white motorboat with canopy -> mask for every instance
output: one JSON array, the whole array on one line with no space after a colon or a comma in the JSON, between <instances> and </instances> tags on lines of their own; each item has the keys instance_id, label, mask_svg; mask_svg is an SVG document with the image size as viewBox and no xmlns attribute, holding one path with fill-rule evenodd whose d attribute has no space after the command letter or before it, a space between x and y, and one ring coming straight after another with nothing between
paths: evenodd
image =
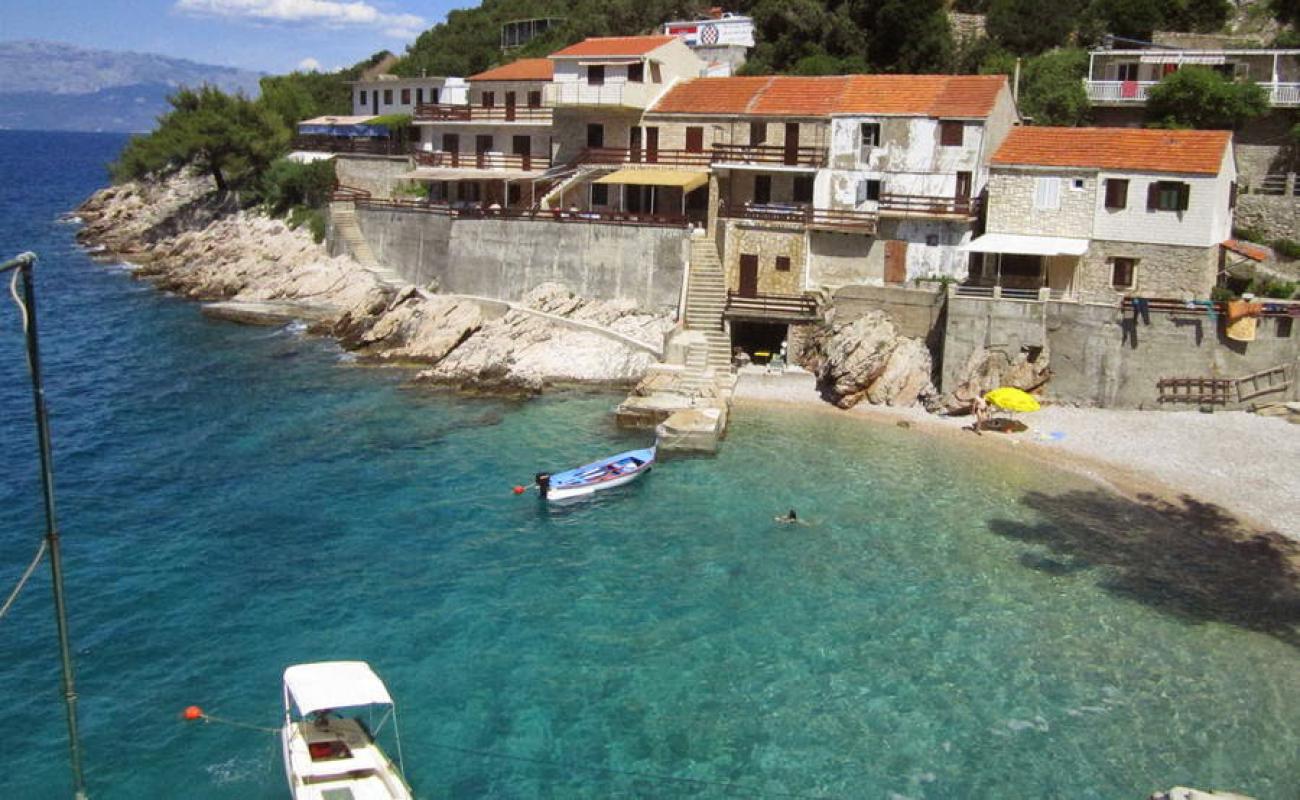
<instances>
[{"instance_id":1,"label":"white motorboat with canopy","mask_svg":"<svg viewBox=\"0 0 1300 800\"><path fill-rule=\"evenodd\" d=\"M294 665L285 670L283 678L285 718L280 734L286 772L293 800L410 800L412 793L401 772L401 751L395 706L384 683L364 661L335 661ZM377 744L376 738L391 718L399 765L394 765ZM380 720L373 726L359 717L345 717L335 712L342 710L369 712L371 724L377 712Z\"/></svg>"}]
</instances>

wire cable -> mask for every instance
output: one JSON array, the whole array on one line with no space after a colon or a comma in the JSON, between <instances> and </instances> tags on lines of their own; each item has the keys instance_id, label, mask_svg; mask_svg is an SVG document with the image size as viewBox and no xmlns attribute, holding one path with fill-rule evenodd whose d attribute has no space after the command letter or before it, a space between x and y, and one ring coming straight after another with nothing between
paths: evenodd
<instances>
[{"instance_id":1,"label":"wire cable","mask_svg":"<svg viewBox=\"0 0 1300 800\"><path fill-rule=\"evenodd\" d=\"M35 556L10 594L0 609L0 620L5 616L45 555L47 548L47 541L42 539Z\"/></svg>"}]
</instances>

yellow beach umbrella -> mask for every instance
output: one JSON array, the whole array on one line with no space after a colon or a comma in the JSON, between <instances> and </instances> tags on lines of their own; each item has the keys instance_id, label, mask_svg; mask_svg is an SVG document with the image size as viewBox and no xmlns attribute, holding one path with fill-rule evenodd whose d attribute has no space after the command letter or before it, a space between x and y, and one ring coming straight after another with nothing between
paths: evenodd
<instances>
[{"instance_id":1,"label":"yellow beach umbrella","mask_svg":"<svg viewBox=\"0 0 1300 800\"><path fill-rule=\"evenodd\" d=\"M1008 411L1019 412L1030 412L1040 410L1040 405L1036 398L1020 389L1008 386L1004 386L990 391L984 395L984 399L991 404Z\"/></svg>"}]
</instances>

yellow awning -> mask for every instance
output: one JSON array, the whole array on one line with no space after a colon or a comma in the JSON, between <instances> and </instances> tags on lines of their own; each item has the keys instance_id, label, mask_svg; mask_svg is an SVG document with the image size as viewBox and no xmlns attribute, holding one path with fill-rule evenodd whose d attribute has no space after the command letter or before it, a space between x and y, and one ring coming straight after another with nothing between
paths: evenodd
<instances>
[{"instance_id":1,"label":"yellow awning","mask_svg":"<svg viewBox=\"0 0 1300 800\"><path fill-rule=\"evenodd\" d=\"M598 179L594 183L605 184L621 184L651 186L678 187L687 193L708 183L708 171L639 169L622 169Z\"/></svg>"}]
</instances>

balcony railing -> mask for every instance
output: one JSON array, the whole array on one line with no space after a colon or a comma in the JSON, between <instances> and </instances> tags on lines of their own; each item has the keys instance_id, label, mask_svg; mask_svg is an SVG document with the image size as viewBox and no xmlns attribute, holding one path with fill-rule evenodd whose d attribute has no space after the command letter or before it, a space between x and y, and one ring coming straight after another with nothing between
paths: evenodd
<instances>
[{"instance_id":1,"label":"balcony railing","mask_svg":"<svg viewBox=\"0 0 1300 800\"><path fill-rule=\"evenodd\" d=\"M548 107L512 106L494 106L490 107L462 105L434 104L419 105L413 114L413 121L420 122L514 122L537 124L550 124L552 120L552 109Z\"/></svg>"},{"instance_id":2,"label":"balcony railing","mask_svg":"<svg viewBox=\"0 0 1300 800\"><path fill-rule=\"evenodd\" d=\"M469 220L509 219L560 223L595 224L642 227L689 227L690 221L686 216L607 211L577 211L556 209L552 210L523 207L504 207L467 203L450 204L418 200L396 199L361 198L355 200L356 206L409 211Z\"/></svg>"},{"instance_id":3,"label":"balcony railing","mask_svg":"<svg viewBox=\"0 0 1300 800\"><path fill-rule=\"evenodd\" d=\"M1159 84L1155 81L1107 81L1085 80L1085 86L1089 100L1094 103L1142 104L1148 101L1150 88ZM1287 83L1257 82L1268 94L1270 104L1274 106L1300 106L1300 83Z\"/></svg>"},{"instance_id":4,"label":"balcony railing","mask_svg":"<svg viewBox=\"0 0 1300 800\"><path fill-rule=\"evenodd\" d=\"M551 165L550 156L536 156L528 154L512 154L497 152L466 153L440 150L441 151L416 151L414 155L418 166L432 168L535 171L548 169Z\"/></svg>"},{"instance_id":5,"label":"balcony railing","mask_svg":"<svg viewBox=\"0 0 1300 800\"><path fill-rule=\"evenodd\" d=\"M978 217L981 203L979 198L968 198L882 193L879 199L879 210L882 215L905 216L945 216Z\"/></svg>"},{"instance_id":6,"label":"balcony railing","mask_svg":"<svg viewBox=\"0 0 1300 800\"><path fill-rule=\"evenodd\" d=\"M818 168L825 167L827 159L827 147L803 146L788 148L781 146L759 145L715 144L712 147L712 162L722 164L766 164Z\"/></svg>"},{"instance_id":7,"label":"balcony railing","mask_svg":"<svg viewBox=\"0 0 1300 800\"><path fill-rule=\"evenodd\" d=\"M805 294L788 294L756 293L752 295L743 295L733 290L728 290L725 315L731 317L809 321L819 318L819 307L816 296Z\"/></svg>"},{"instance_id":8,"label":"balcony railing","mask_svg":"<svg viewBox=\"0 0 1300 800\"><path fill-rule=\"evenodd\" d=\"M375 155L407 155L412 151L413 143L405 141L389 139L353 138L323 136L297 136L291 141L292 150L340 153L351 153Z\"/></svg>"},{"instance_id":9,"label":"balcony railing","mask_svg":"<svg viewBox=\"0 0 1300 800\"><path fill-rule=\"evenodd\" d=\"M547 105L558 106L619 106L643 108L663 89L662 85L620 82L599 84L591 84L584 81L564 81L547 84L545 97Z\"/></svg>"},{"instance_id":10,"label":"balcony railing","mask_svg":"<svg viewBox=\"0 0 1300 800\"><path fill-rule=\"evenodd\" d=\"M802 204L756 204L750 203L729 206L725 203L719 205L718 216L728 218L791 224L816 229L875 234L878 218L874 212L865 211L821 209Z\"/></svg>"},{"instance_id":11,"label":"balcony railing","mask_svg":"<svg viewBox=\"0 0 1300 800\"><path fill-rule=\"evenodd\" d=\"M667 150L663 149L649 150L642 148L624 148L600 147L598 148L585 148L575 161L581 164L622 164L633 163L656 164L671 166L708 166L711 162L709 153L674 149Z\"/></svg>"}]
</instances>

